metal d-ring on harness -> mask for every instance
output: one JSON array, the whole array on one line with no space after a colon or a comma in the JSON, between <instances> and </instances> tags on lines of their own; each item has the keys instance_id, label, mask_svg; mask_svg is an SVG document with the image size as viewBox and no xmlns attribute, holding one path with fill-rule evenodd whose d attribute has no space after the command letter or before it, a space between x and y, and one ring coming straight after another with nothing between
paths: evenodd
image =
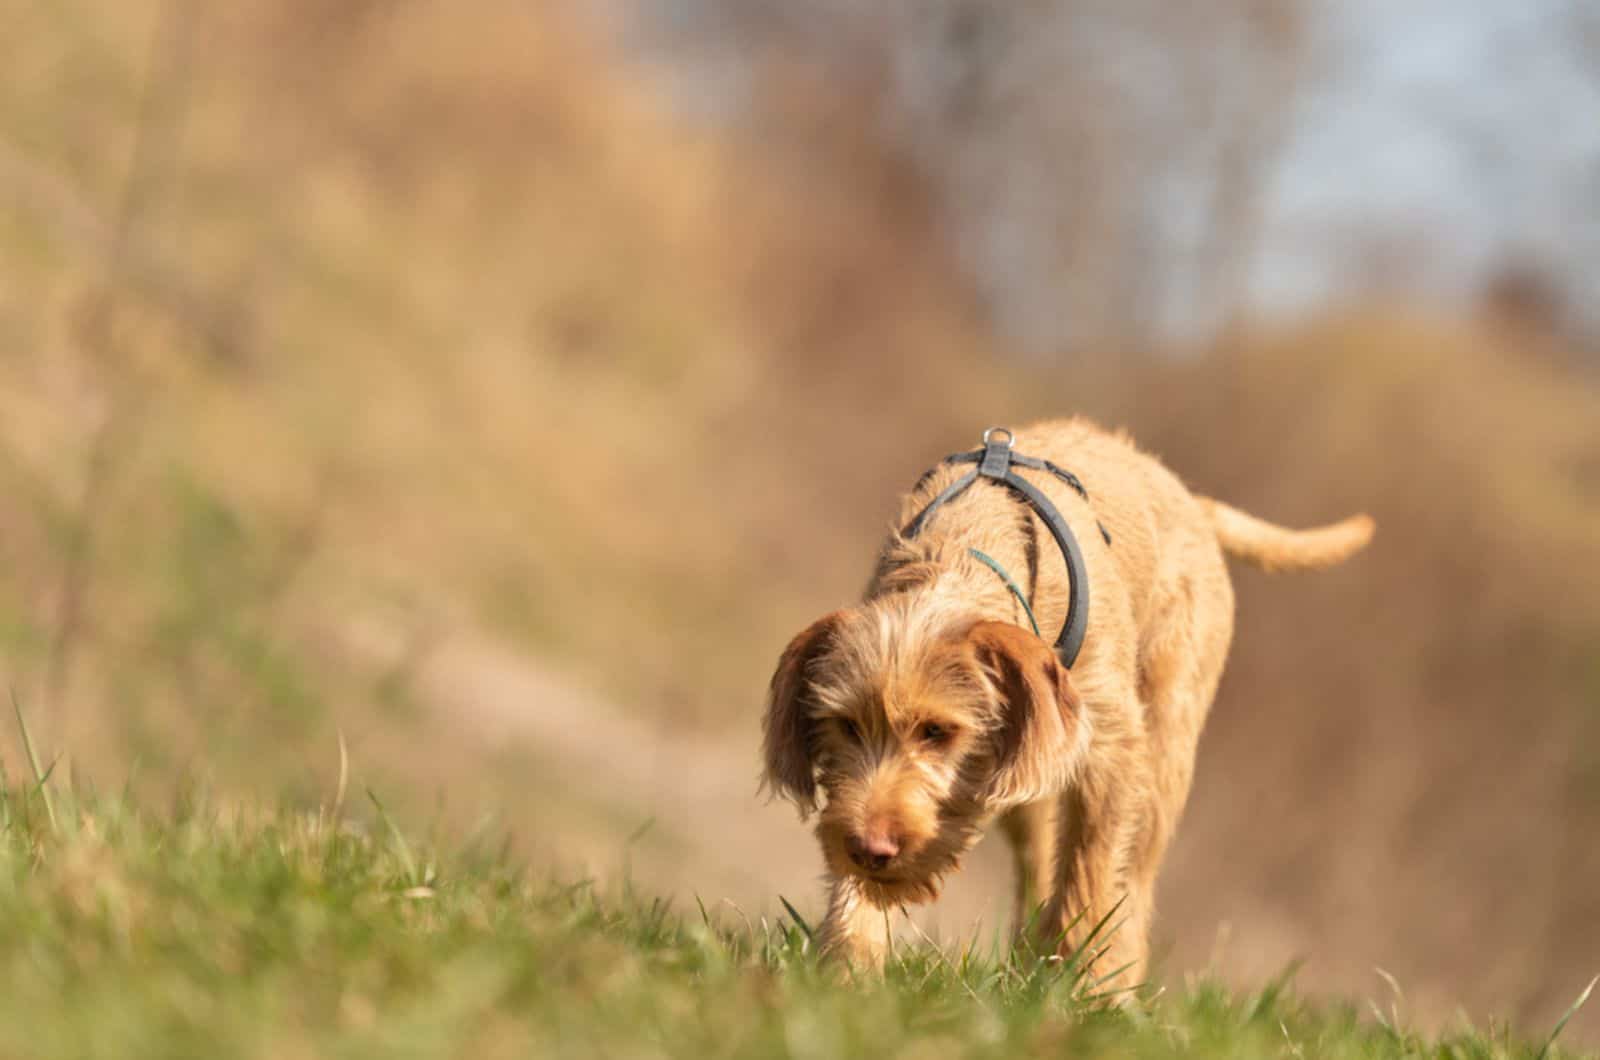
<instances>
[{"instance_id":1,"label":"metal d-ring on harness","mask_svg":"<svg viewBox=\"0 0 1600 1060\"><path fill-rule=\"evenodd\" d=\"M1060 479L1087 501L1088 493L1076 475L1048 461L1013 453L1014 434L1007 428L992 427L983 433L983 449L951 455L944 463L971 463L979 465L943 489L900 533L906 538L914 538L938 509L967 490L979 478L989 478L1011 490L1032 507L1046 525L1064 557L1069 583L1069 602L1066 622L1054 645L1062 663L1070 669L1079 654L1087 630L1089 603L1087 576L1081 548L1063 516L1044 493L1013 470L1013 466L1046 471ZM1032 609L1003 569L986 555L973 550L976 557L1000 574L1033 622ZM1097 524L1107 545L1112 542L1103 525Z\"/></svg>"}]
</instances>

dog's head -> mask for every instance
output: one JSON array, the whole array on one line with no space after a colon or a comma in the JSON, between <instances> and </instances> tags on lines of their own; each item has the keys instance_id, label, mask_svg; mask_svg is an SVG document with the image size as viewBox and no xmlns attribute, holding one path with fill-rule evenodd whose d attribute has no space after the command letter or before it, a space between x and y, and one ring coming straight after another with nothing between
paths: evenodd
<instances>
[{"instance_id":1,"label":"dog's head","mask_svg":"<svg viewBox=\"0 0 1600 1060\"><path fill-rule=\"evenodd\" d=\"M1010 623L968 620L934 624L904 609L868 605L828 615L799 634L784 651L772 680L764 726L767 787L794 800L804 816L822 801L817 833L832 872L860 877L886 902L926 900L936 896L942 878L977 839L980 822L996 811L1058 792L1074 766L1081 729L1079 701L1066 668L1042 639Z\"/></svg>"}]
</instances>

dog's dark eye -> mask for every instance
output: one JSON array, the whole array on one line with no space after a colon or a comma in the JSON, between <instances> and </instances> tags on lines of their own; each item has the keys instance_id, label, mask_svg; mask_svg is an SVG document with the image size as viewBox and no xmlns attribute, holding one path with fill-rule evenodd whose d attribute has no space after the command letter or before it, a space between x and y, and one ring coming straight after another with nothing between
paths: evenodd
<instances>
[{"instance_id":1,"label":"dog's dark eye","mask_svg":"<svg viewBox=\"0 0 1600 1060\"><path fill-rule=\"evenodd\" d=\"M838 720L840 728L846 738L854 742L859 742L861 738L861 733L857 724L852 719L842 717Z\"/></svg>"},{"instance_id":2,"label":"dog's dark eye","mask_svg":"<svg viewBox=\"0 0 1600 1060\"><path fill-rule=\"evenodd\" d=\"M919 736L923 742L934 744L942 744L948 741L952 734L952 730L943 725L929 722L922 725L919 731Z\"/></svg>"}]
</instances>

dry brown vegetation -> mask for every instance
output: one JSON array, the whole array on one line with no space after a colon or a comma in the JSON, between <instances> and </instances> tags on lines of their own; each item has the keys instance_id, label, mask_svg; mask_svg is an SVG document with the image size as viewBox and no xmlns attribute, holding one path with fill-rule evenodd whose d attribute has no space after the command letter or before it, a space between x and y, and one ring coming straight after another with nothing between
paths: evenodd
<instances>
[{"instance_id":1,"label":"dry brown vegetation","mask_svg":"<svg viewBox=\"0 0 1600 1060\"><path fill-rule=\"evenodd\" d=\"M664 119L639 72L624 70L542 4L487 3L465 20L447 3L163 5L78 1L4 9L0 102L0 666L53 744L107 783L138 759L146 779L199 769L231 788L277 791L325 780L336 722L366 769L457 805L514 807L510 827L538 847L573 821L614 844L646 816L553 799L538 747L486 752L467 713L443 714L414 673L443 639L491 634L523 657L597 687L655 731L753 742L760 693L779 648L798 626L857 592L897 491L988 423L1074 410L1126 427L1201 490L1289 524L1371 510L1381 529L1372 553L1337 573L1275 580L1241 572L1238 648L1205 742L1192 811L1175 849L1156 938L1170 938L1172 973L1205 963L1224 920L1223 969L1258 979L1305 955L1307 984L1377 994L1372 965L1391 970L1420 1007L1552 1017L1592 973L1600 935L1600 706L1600 395L1564 374L1536 338L1487 323L1434 322L1389 309L1243 334L1175 362L1118 350L1052 368L1009 357L984 328L920 207L915 179L874 145L857 100L832 105L798 74L773 83L774 133L719 142Z\"/></svg>"}]
</instances>

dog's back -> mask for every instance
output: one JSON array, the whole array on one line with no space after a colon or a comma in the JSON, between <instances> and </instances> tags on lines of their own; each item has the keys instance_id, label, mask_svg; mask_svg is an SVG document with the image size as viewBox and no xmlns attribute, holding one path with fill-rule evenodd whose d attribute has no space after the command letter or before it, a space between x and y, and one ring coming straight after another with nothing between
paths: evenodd
<instances>
[{"instance_id":1,"label":"dog's back","mask_svg":"<svg viewBox=\"0 0 1600 1060\"><path fill-rule=\"evenodd\" d=\"M1231 619L1232 594L1222 560L1223 552L1270 571L1308 570L1339 563L1365 546L1373 534L1373 520L1362 514L1325 527L1297 532L1276 526L1216 500L1192 493L1159 459L1140 450L1125 433L1107 431L1085 418L1038 421L1015 431L1014 451L1049 461L1072 472L1085 486L1086 499L1048 475L1034 475L1035 484L1050 496L1084 547L1092 594L1098 581L1104 606L1091 609L1091 637L1108 622L1120 626L1113 611L1124 602L1135 627L1148 626L1174 593L1192 595L1206 611L1225 610ZM1003 489L962 501L963 511L944 515L926 529L923 542L909 543L894 535L886 545L872 595L884 572L909 561L931 557L947 546L965 545L976 535L992 540L993 535L1031 521L1026 564L1041 596L1035 612L1065 612L1064 568L1038 515L1017 504ZM963 472L960 466L940 466L902 499L900 526L910 521L935 495Z\"/></svg>"}]
</instances>

